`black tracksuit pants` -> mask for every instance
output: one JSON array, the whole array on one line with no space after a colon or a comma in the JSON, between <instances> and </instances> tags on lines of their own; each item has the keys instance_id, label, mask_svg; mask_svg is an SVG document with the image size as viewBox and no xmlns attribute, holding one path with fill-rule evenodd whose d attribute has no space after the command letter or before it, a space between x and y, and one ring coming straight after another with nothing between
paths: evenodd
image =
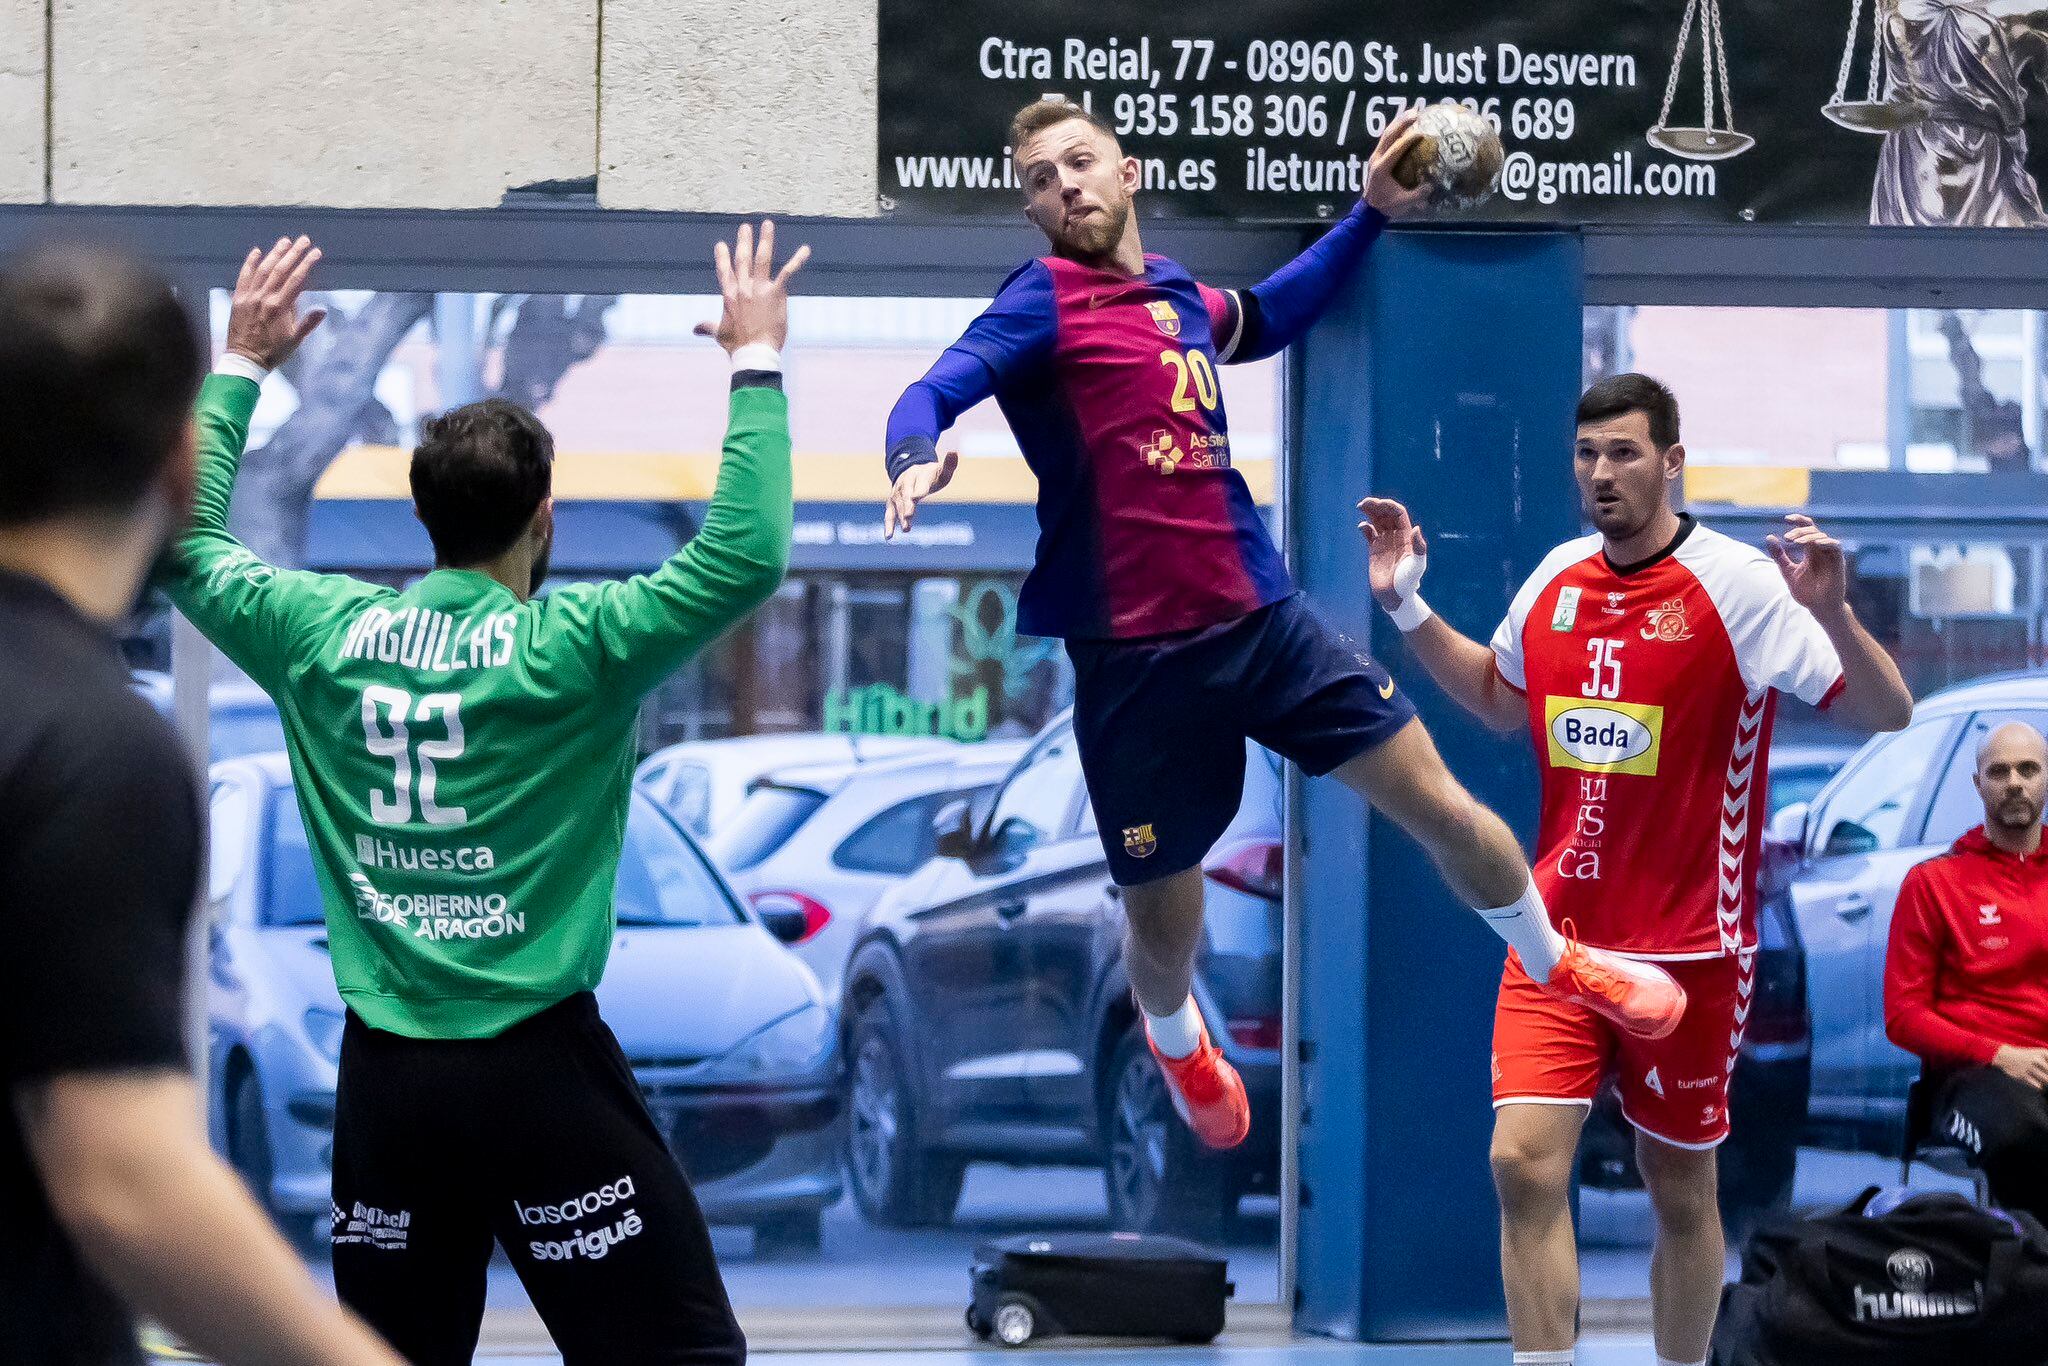
<instances>
[{"instance_id":1,"label":"black tracksuit pants","mask_svg":"<svg viewBox=\"0 0 2048 1366\"><path fill-rule=\"evenodd\" d=\"M333 1264L338 1296L416 1366L470 1363L478 1341L493 1241L502 1244L568 1366L740 1366L746 1355L699 1206L642 1099L625 1058L590 994L582 992L487 1040L416 1040L373 1029L349 1014L340 1057L334 1153Z\"/></svg>"},{"instance_id":2,"label":"black tracksuit pants","mask_svg":"<svg viewBox=\"0 0 2048 1366\"><path fill-rule=\"evenodd\" d=\"M2048 1094L1987 1065L1962 1071L1947 1080L1937 1098L1934 1132L1969 1149L1988 1180L1994 1202L2003 1208L2025 1210L2048 1223Z\"/></svg>"}]
</instances>

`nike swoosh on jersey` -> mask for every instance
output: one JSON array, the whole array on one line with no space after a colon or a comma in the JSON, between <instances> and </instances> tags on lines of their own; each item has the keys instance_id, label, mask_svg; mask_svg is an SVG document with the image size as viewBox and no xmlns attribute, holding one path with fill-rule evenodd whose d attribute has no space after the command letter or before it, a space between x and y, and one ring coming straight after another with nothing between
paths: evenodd
<instances>
[{"instance_id":1,"label":"nike swoosh on jersey","mask_svg":"<svg viewBox=\"0 0 2048 1366\"><path fill-rule=\"evenodd\" d=\"M1394 694L1395 688L1395 683L1390 677L1385 685L1379 688L1379 694L1383 700L1390 700Z\"/></svg>"}]
</instances>

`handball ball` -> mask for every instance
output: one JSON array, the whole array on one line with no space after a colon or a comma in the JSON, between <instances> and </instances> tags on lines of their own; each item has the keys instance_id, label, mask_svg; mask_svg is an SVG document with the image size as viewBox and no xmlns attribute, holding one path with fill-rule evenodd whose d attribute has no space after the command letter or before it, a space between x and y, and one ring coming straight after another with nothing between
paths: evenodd
<instances>
[{"instance_id":1,"label":"handball ball","mask_svg":"<svg viewBox=\"0 0 2048 1366\"><path fill-rule=\"evenodd\" d=\"M1414 126L1423 136L1395 165L1393 173L1399 184L1411 189L1426 183L1435 186L1434 204L1452 207L1474 207L1492 196L1505 156L1498 132L1486 118L1460 104L1445 102L1423 108Z\"/></svg>"}]
</instances>

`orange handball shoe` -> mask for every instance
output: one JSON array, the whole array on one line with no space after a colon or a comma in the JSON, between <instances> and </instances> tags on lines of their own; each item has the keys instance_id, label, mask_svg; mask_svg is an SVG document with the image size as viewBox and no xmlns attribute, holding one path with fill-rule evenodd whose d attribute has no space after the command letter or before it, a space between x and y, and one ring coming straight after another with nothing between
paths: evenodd
<instances>
[{"instance_id":1,"label":"orange handball shoe","mask_svg":"<svg viewBox=\"0 0 2048 1366\"><path fill-rule=\"evenodd\" d=\"M1685 1011L1686 997L1683 988L1661 967L1580 944L1575 938L1569 921L1561 928L1567 944L1545 986L1553 995L1597 1012L1631 1035L1651 1040L1662 1039L1675 1031Z\"/></svg>"},{"instance_id":2,"label":"orange handball shoe","mask_svg":"<svg viewBox=\"0 0 2048 1366\"><path fill-rule=\"evenodd\" d=\"M1185 1058L1175 1059L1163 1055L1151 1038L1148 1024L1147 1037L1177 1112L1205 1146L1218 1150L1234 1148L1246 1139L1250 1126L1249 1102L1241 1077L1210 1040L1205 1030L1198 1048Z\"/></svg>"}]
</instances>

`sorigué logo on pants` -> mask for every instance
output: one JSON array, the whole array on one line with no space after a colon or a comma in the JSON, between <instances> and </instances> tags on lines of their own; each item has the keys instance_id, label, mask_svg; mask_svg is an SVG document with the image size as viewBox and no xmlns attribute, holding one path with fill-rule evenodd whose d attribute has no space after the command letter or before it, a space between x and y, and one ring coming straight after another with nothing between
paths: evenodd
<instances>
[{"instance_id":1,"label":"sorigu\u00e9 logo on pants","mask_svg":"<svg viewBox=\"0 0 2048 1366\"><path fill-rule=\"evenodd\" d=\"M1545 703L1550 766L1596 772L1654 776L1658 770L1664 715L1663 706L1612 701L1591 702L1583 698L1548 696Z\"/></svg>"}]
</instances>

